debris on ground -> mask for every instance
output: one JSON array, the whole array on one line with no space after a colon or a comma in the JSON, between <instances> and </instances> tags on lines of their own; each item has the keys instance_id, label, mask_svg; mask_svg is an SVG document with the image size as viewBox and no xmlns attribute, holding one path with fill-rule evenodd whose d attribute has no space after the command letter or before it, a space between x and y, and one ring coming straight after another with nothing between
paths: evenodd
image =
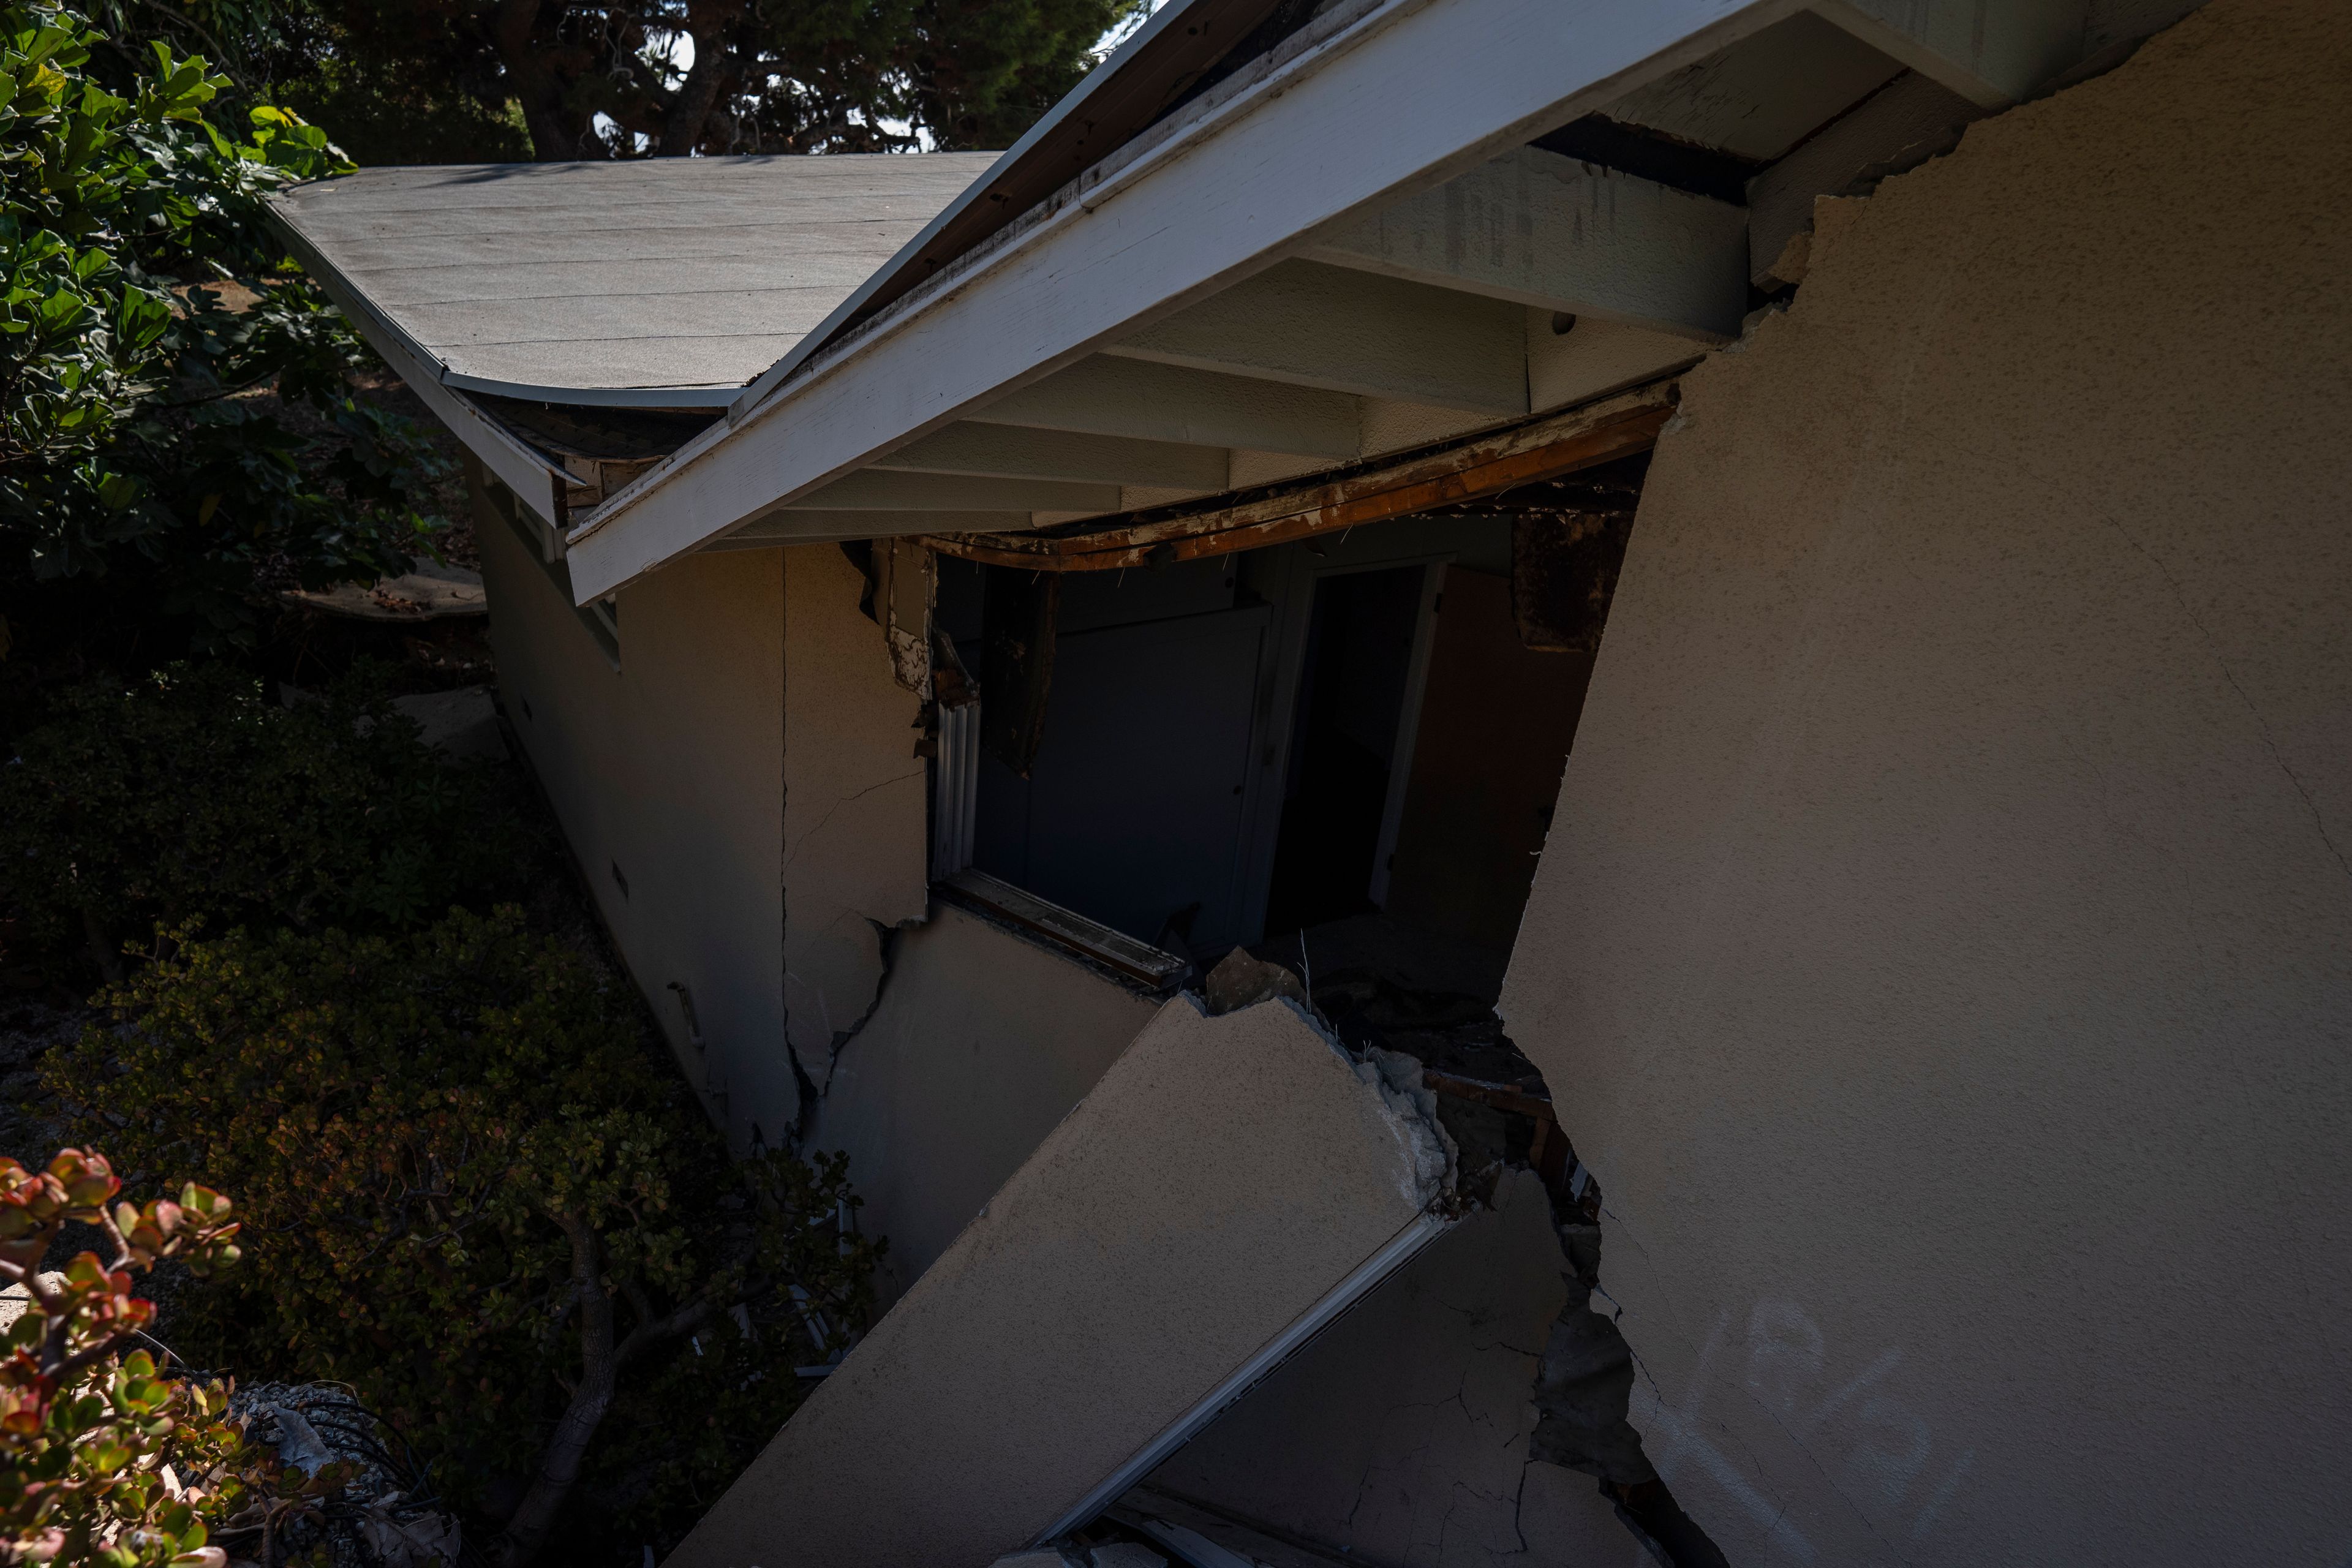
<instances>
[{"instance_id":1,"label":"debris on ground","mask_svg":"<svg viewBox=\"0 0 2352 1568\"><path fill-rule=\"evenodd\" d=\"M281 1463L309 1477L333 1464L348 1468L348 1476L318 1513L290 1525L283 1549L303 1552L325 1544L337 1568L452 1568L461 1561L463 1543L459 1521L439 1500L430 1477L396 1436L342 1384L263 1383L238 1387L231 1396L231 1411L247 1419L248 1437L275 1447Z\"/></svg>"}]
</instances>

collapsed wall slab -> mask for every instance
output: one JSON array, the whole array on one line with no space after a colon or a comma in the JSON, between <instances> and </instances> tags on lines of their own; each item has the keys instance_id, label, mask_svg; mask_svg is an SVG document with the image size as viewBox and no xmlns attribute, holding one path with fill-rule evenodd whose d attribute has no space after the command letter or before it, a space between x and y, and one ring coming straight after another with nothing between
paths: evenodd
<instances>
[{"instance_id":1,"label":"collapsed wall slab","mask_svg":"<svg viewBox=\"0 0 2352 1568\"><path fill-rule=\"evenodd\" d=\"M851 1176L865 1202L859 1224L889 1240L877 1287L887 1305L927 1270L1151 1019L1160 1001L962 910L940 903L928 922L901 934L875 1013L836 1059L806 1142L812 1149L848 1153Z\"/></svg>"},{"instance_id":2,"label":"collapsed wall slab","mask_svg":"<svg viewBox=\"0 0 2352 1568\"><path fill-rule=\"evenodd\" d=\"M2352 1090L2352 308L2345 105L2352 100L2352 27L2332 0L2215 0L2110 74L1975 126L1954 154L1831 206L1794 307L1685 380L1681 421L1659 444L1501 1009L1549 1079L1578 1085L1561 1120L1608 1194L1601 1277L1639 1363L1633 1416L1659 1470L1735 1563L2339 1563L2352 1537L2342 1458L2352 1439L2352 1167L2343 1155Z\"/></svg>"},{"instance_id":3,"label":"collapsed wall slab","mask_svg":"<svg viewBox=\"0 0 2352 1568\"><path fill-rule=\"evenodd\" d=\"M1185 995L1168 1003L948 1250L847 1358L668 1560L673 1568L853 1568L918 1563L979 1568L1046 1533L1187 1417L1370 1263L1435 1227L1428 1216L1450 1180L1450 1148L1423 1105L1350 1059L1292 1003L1279 999L1212 1019Z\"/></svg>"},{"instance_id":4,"label":"collapsed wall slab","mask_svg":"<svg viewBox=\"0 0 2352 1568\"><path fill-rule=\"evenodd\" d=\"M1370 1563L1430 1563L1434 1568L1478 1568L1522 1563L1626 1563L1633 1543L1591 1476L1533 1459L1530 1449L1538 1417L1528 1394L1563 1298L1563 1260L1544 1185L1531 1172L1514 1171L1500 1183L1492 1207L1473 1213L1151 1474L1138 1506L1168 1497L1252 1521Z\"/></svg>"}]
</instances>

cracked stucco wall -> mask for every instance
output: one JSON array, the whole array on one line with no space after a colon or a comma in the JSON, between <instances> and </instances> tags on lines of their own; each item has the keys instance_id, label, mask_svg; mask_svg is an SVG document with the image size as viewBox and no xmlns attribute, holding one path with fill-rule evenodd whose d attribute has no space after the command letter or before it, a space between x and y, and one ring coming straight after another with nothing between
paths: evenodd
<instances>
[{"instance_id":1,"label":"cracked stucco wall","mask_svg":"<svg viewBox=\"0 0 2352 1568\"><path fill-rule=\"evenodd\" d=\"M849 1568L992 1563L1045 1530L1383 1247L1407 1231L1441 1194L1413 1184L1441 1133L1357 1076L1354 1063L1292 1003L1281 999L1212 1018L1182 994L1171 1001L785 1426L669 1558L666 1568Z\"/></svg>"},{"instance_id":2,"label":"cracked stucco wall","mask_svg":"<svg viewBox=\"0 0 2352 1568\"><path fill-rule=\"evenodd\" d=\"M827 1083L835 1045L873 1009L884 971L884 932L925 916L928 843L926 763L917 756L919 698L896 683L881 627L858 610L865 580L836 546L826 544L783 549L782 844L784 993L790 1043L803 1068L821 1090Z\"/></svg>"},{"instance_id":3,"label":"cracked stucco wall","mask_svg":"<svg viewBox=\"0 0 2352 1568\"><path fill-rule=\"evenodd\" d=\"M1520 1170L1499 1184L1494 1208L1477 1210L1441 1237L1152 1473L1148 1485L1339 1550L1370 1568L1499 1568L1520 1564L1631 1564L1637 1549L1590 1476L1528 1458L1537 1417L1529 1397L1541 1352L1564 1300L1563 1260L1540 1180Z\"/></svg>"},{"instance_id":4,"label":"cracked stucco wall","mask_svg":"<svg viewBox=\"0 0 2352 1568\"><path fill-rule=\"evenodd\" d=\"M886 1307L928 1268L1150 1021L1160 1003L953 906L941 905L926 924L898 935L879 1005L838 1057L807 1139L813 1149L847 1152L861 1197L860 1226L890 1240L876 1285Z\"/></svg>"},{"instance_id":5,"label":"cracked stucco wall","mask_svg":"<svg viewBox=\"0 0 2352 1568\"><path fill-rule=\"evenodd\" d=\"M689 555L621 592L622 667L616 672L488 497L478 468L468 470L502 704L546 791L614 942L706 1107L739 1149L748 1145L755 1121L771 1139L792 1119L797 1097L782 1040L782 900L774 869L781 857L783 575L774 552ZM705 1047L692 1049L671 983L689 986Z\"/></svg>"},{"instance_id":6,"label":"cracked stucco wall","mask_svg":"<svg viewBox=\"0 0 2352 1568\"><path fill-rule=\"evenodd\" d=\"M1502 1005L1512 1033L1565 1098L1566 1127L1608 1194L1602 1274L1642 1366L1633 1417L1676 1494L1738 1563L2341 1564L2352 1550L2352 536L2351 26L2335 0L2214 0L2110 74L1971 128L1957 153L1823 212L1822 244L1792 308L1687 378L1681 420L1659 446Z\"/></svg>"}]
</instances>

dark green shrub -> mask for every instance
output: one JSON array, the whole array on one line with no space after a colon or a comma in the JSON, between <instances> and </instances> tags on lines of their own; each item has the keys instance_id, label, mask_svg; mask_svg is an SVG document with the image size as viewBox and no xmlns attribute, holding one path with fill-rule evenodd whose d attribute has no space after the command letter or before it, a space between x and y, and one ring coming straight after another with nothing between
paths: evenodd
<instances>
[{"instance_id":1,"label":"dark green shrub","mask_svg":"<svg viewBox=\"0 0 2352 1568\"><path fill-rule=\"evenodd\" d=\"M837 1347L866 1313L875 1245L843 1234L838 1218L853 1205L841 1161L813 1167L780 1153L733 1163L675 1075L646 1047L631 994L561 943L530 934L511 908L487 918L459 912L404 939L295 933L186 942L106 997L119 1023L51 1061L46 1080L131 1163L191 1170L237 1193L255 1263L190 1307L173 1331L180 1351L205 1364L346 1382L444 1466L444 1489L478 1501L494 1476L525 1485L509 1529L509 1561L526 1560L555 1527L578 1453L564 1453L564 1429L599 1431L584 1462L613 1545L668 1537L716 1496L801 1398L793 1363L823 1359L788 1289L800 1287Z\"/></svg>"},{"instance_id":2,"label":"dark green shrub","mask_svg":"<svg viewBox=\"0 0 2352 1568\"><path fill-rule=\"evenodd\" d=\"M516 891L517 846L530 832L488 770L453 766L420 743L415 727L359 673L317 701L289 709L265 700L259 683L224 667L171 668L129 683L94 679L66 691L48 721L26 734L0 763L0 889L12 896L33 943L53 949L80 944L111 978L120 978L121 942L148 941L158 926L392 929L427 921L457 901L480 906Z\"/></svg>"}]
</instances>

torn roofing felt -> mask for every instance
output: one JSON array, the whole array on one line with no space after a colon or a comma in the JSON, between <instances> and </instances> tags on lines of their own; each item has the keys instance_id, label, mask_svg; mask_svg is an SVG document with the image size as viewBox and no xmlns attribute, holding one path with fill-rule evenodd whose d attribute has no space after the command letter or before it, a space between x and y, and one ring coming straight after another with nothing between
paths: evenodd
<instances>
[{"instance_id":1,"label":"torn roofing felt","mask_svg":"<svg viewBox=\"0 0 2352 1568\"><path fill-rule=\"evenodd\" d=\"M1214 1018L1181 995L1167 1003L1097 1083L764 1451L669 1560L679 1568L984 1562L1054 1534L1105 1505L1327 1320L1444 1228L1451 1196L1452 1148L1415 1082L1350 1057L1289 1000L1276 1000Z\"/></svg>"}]
</instances>

